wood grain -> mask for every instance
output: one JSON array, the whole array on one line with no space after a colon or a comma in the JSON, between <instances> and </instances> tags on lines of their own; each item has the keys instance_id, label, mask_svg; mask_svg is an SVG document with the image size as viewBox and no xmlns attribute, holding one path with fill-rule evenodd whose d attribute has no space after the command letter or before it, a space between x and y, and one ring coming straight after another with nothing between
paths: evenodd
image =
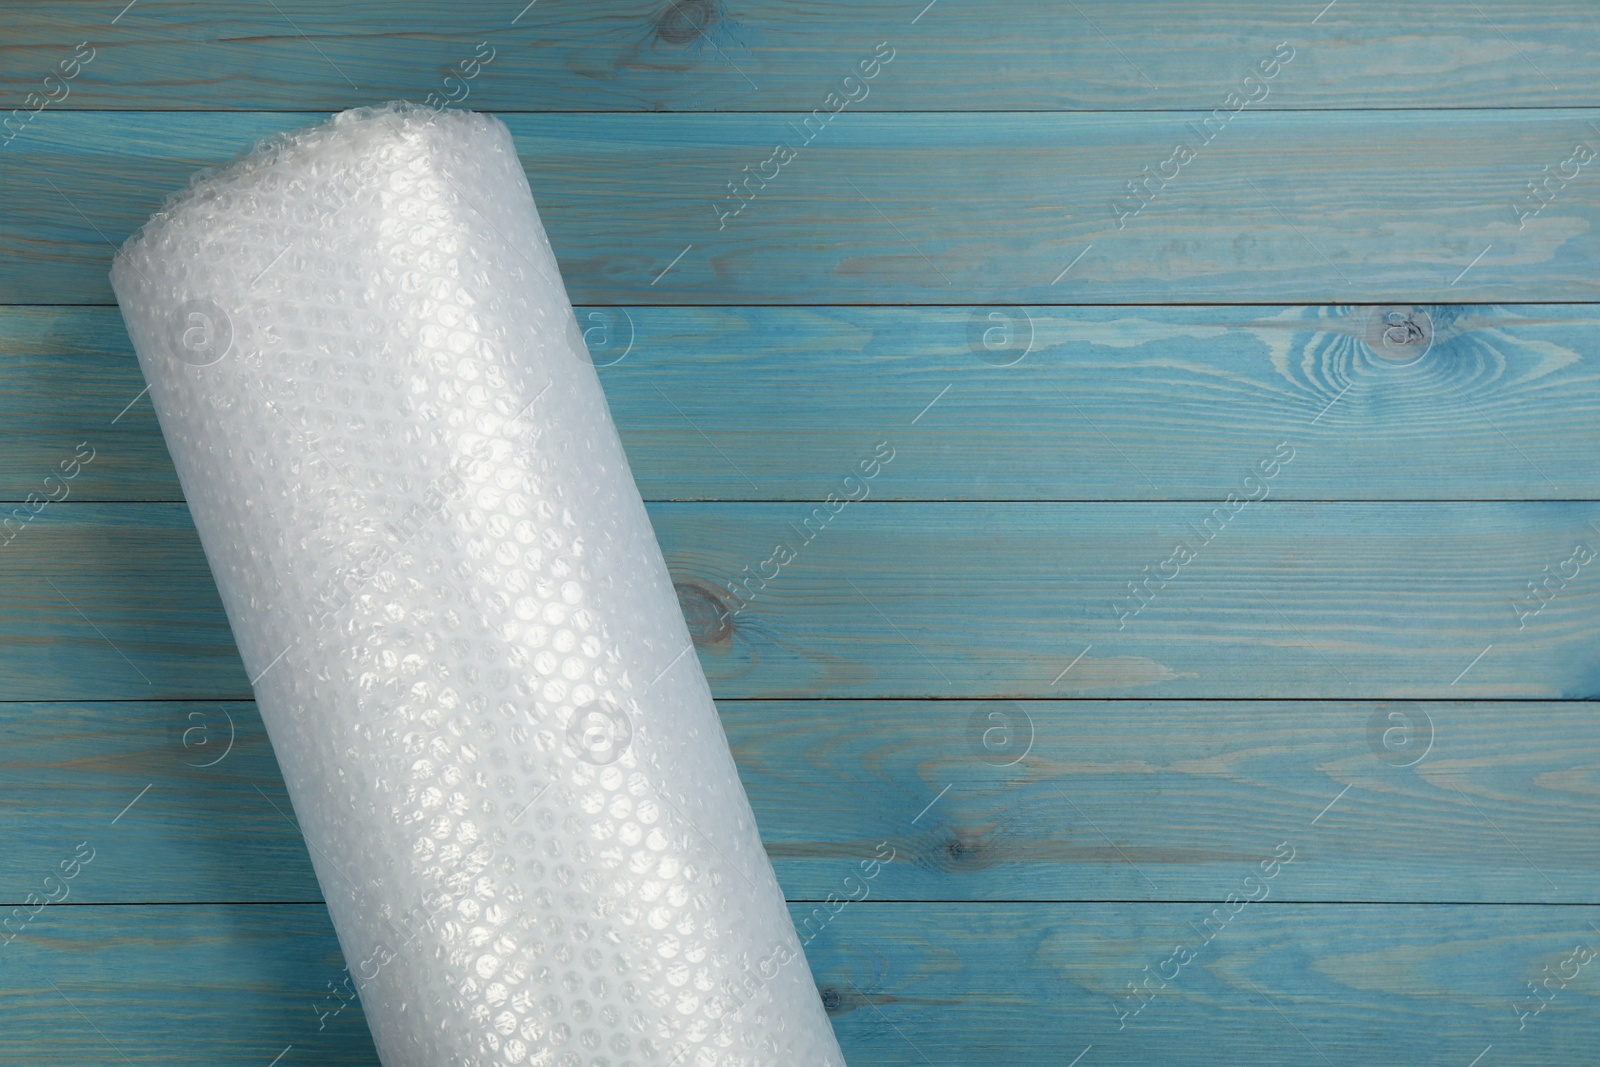
<instances>
[{"instance_id":1,"label":"wood grain","mask_svg":"<svg viewBox=\"0 0 1600 1067\"><path fill-rule=\"evenodd\" d=\"M7 28L6 96L19 100L84 38L99 50L60 106L95 109L337 109L392 98L461 93L464 86L444 83L486 41L495 56L465 87L464 105L486 110L811 110L883 39L897 52L859 107L878 111L1190 108L1219 101L1282 40L1300 51L1261 106L1291 108L1361 107L1586 106L1600 89L1600 40L1590 7L1578 0L1484 8L1427 0L1395 8L1360 3L1263 5L1236 0L1080 1L1072 5L984 0L857 5L840 0L766 0L758 2L619 0L583 5L464 2L445 7L425 2L316 4L307 0L276 0L276 7L220 7L190 0L138 5L118 17L119 4L6 2L0 9Z\"/></svg>"},{"instance_id":2,"label":"wood grain","mask_svg":"<svg viewBox=\"0 0 1600 1067\"><path fill-rule=\"evenodd\" d=\"M1566 502L1360 504L1258 501L1222 521L1211 503L896 504L866 500L834 508L810 503L653 504L649 510L718 698L863 697L1081 697L1409 699L1593 699L1600 687L1594 652L1600 588L1572 555L1574 544L1594 545L1600 505ZM13 699L241 699L249 689L186 509L182 505L72 503L50 504L0 554L10 608L0 620L0 684ZM1520 601L1530 581L1547 579L1547 601ZM1142 610L1127 583L1142 580L1151 567ZM1186 565L1170 563L1180 540L1195 553ZM724 585L747 580L741 601ZM780 543L795 557L776 567Z\"/></svg>"},{"instance_id":3,"label":"wood grain","mask_svg":"<svg viewBox=\"0 0 1600 1067\"><path fill-rule=\"evenodd\" d=\"M818 933L808 949L812 971L850 1063L948 1067L966 1063L1065 1064L1086 1047L1099 1063L1244 1065L1384 1063L1462 1067L1492 1044L1495 1063L1526 1067L1582 1061L1600 1034L1591 962L1519 1030L1516 1005L1529 998L1525 984L1561 967L1577 946L1596 946L1594 907L1248 904L1205 943L1202 926L1214 904L901 904L866 901L844 908ZM322 905L220 905L48 908L0 956L9 1025L0 1031L0 1059L37 1065L165 1064L190 1059L202 1048L207 1062L265 1064L291 1044L295 1064L376 1064L358 1004L345 1009L318 1030L318 997L343 978L342 959ZM1187 966L1119 1030L1119 1011L1127 984L1160 972L1178 944L1194 953ZM793 916L803 928L811 909L793 906Z\"/></svg>"},{"instance_id":4,"label":"wood grain","mask_svg":"<svg viewBox=\"0 0 1600 1067\"><path fill-rule=\"evenodd\" d=\"M828 701L721 701L719 711L776 871L789 899L819 902L842 891L842 875L886 841L896 855L872 883L869 900L1193 901L1225 898L1246 869L1287 839L1296 849L1292 876L1274 882L1270 901L1596 903L1599 725L1583 703L1444 702ZM0 872L0 905L19 906L80 840L92 841L96 859L71 886L69 904L317 901L322 899L253 703L187 702L0 704L0 829L9 857Z\"/></svg>"},{"instance_id":5,"label":"wood grain","mask_svg":"<svg viewBox=\"0 0 1600 1067\"><path fill-rule=\"evenodd\" d=\"M1384 342L1388 311L1371 307L993 308L579 307L640 492L650 500L824 500L881 440L896 451L868 491L873 500L1024 500L1223 499L1277 440L1304 446L1272 498L1312 500L1600 498L1600 383L1590 358L1600 340L1600 320L1583 305L1439 306L1404 311L1428 336L1396 352ZM132 403L144 387L118 312L103 308L16 307L0 309L0 498L20 501L83 440L98 451L71 488L74 500L178 500L182 497L148 399Z\"/></svg>"},{"instance_id":6,"label":"wood grain","mask_svg":"<svg viewBox=\"0 0 1600 1067\"><path fill-rule=\"evenodd\" d=\"M1270 302L1311 304L1592 300L1600 283L1591 267L1600 237L1583 170L1538 215L1519 222L1516 207L1526 185L1599 136L1585 110L1247 112L1234 117L1135 217L1119 217L1112 204L1146 166L1155 172L1203 113L1043 114L839 114L731 219L728 184L770 157L778 138L793 138L794 113L506 115L572 298L579 304L1129 303ZM8 147L0 192L10 209L0 231L0 303L104 303L110 299L106 271L112 249L201 166L224 162L259 137L313 120L305 114L45 113Z\"/></svg>"}]
</instances>

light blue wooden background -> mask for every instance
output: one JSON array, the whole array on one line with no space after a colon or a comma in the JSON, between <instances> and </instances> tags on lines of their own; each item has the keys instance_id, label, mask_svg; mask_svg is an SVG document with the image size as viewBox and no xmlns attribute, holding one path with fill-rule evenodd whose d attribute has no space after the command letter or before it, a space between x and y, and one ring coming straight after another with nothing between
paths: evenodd
<instances>
[{"instance_id":1,"label":"light blue wooden background","mask_svg":"<svg viewBox=\"0 0 1600 1067\"><path fill-rule=\"evenodd\" d=\"M1600 10L1586 0L1510 6L1436 2L836 0L376 3L0 2L0 79L18 131L0 150L0 496L20 503L83 441L95 451L66 501L48 505L0 549L0 895L17 935L0 946L0 1062L22 1064L351 1064L376 1062L358 1004L331 1013L343 962L105 278L111 250L196 168L223 161L258 137L351 106L445 92L504 116L517 142L682 599L775 866L801 920L883 839L898 850L878 882L810 944L811 967L852 1065L1534 1065L1593 1062L1600 1008L1600 840L1600 563L1600 389L1596 372ZM732 218L727 184L758 165L869 56L894 58ZM1255 96L1121 227L1112 206L1233 92ZM725 587L808 519L822 530L742 609ZM814 511L878 447L894 452L864 498L820 523ZM70 896L33 914L26 902L66 863ZM1179 567L1171 553L1209 517L1214 535ZM1129 984L1166 985L1127 1020ZM1244 80L1286 46L1294 52L1269 81ZM1276 848L1295 859L1253 884ZM495 58L463 80L481 41ZM1142 609L1126 586L1152 573ZM1291 451L1265 483L1244 478ZM1231 913L1229 893L1269 895Z\"/></svg>"}]
</instances>

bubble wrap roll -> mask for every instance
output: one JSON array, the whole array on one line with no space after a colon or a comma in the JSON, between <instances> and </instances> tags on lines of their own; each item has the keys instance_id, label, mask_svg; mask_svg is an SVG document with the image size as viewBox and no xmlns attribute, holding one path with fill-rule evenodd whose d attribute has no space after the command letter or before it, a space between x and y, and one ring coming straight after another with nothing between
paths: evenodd
<instances>
[{"instance_id":1,"label":"bubble wrap roll","mask_svg":"<svg viewBox=\"0 0 1600 1067\"><path fill-rule=\"evenodd\" d=\"M382 1061L389 1067L508 1064L561 1067L829 1065L843 1063L743 792L705 680L508 131L490 116L395 106L355 111L263 143L228 167L199 175L121 249L111 279ZM305 976L317 993L335 974Z\"/></svg>"}]
</instances>

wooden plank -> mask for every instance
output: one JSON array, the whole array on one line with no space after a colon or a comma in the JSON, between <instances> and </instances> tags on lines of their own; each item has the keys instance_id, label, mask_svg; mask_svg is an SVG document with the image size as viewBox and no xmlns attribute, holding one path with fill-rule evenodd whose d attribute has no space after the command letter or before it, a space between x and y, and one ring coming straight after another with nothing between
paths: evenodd
<instances>
[{"instance_id":1,"label":"wooden plank","mask_svg":"<svg viewBox=\"0 0 1600 1067\"><path fill-rule=\"evenodd\" d=\"M1568 502L1340 504L1242 500L1236 510L1212 503L839 503L653 504L650 514L698 640L701 660L718 698L883 697L996 698L1077 697L1417 699L1593 699L1600 689L1593 653L1600 601L1591 563L1600 505ZM0 684L13 699L238 699L251 695L186 510L181 505L66 503L45 508L0 554L11 607L0 621ZM1526 591L1535 579L1543 583L1539 600ZM740 600L724 583L745 582Z\"/></svg>"},{"instance_id":2,"label":"wooden plank","mask_svg":"<svg viewBox=\"0 0 1600 1067\"><path fill-rule=\"evenodd\" d=\"M1267 112L1236 116L1206 143L1194 133L1203 113L1047 114L841 113L807 144L792 113L634 115L630 114L507 115L573 300L593 304L1112 303L1273 302L1317 304L1592 300L1600 286L1591 266L1600 249L1596 199L1583 192L1584 173L1550 187L1548 206L1526 219L1517 214L1526 185L1597 137L1586 110ZM199 166L223 162L260 135L312 121L307 114L44 113L8 147L1 191L10 210L0 233L0 303L106 303L109 247L137 227ZM729 182L758 172L780 138L801 142L793 157L747 202L729 193ZM1132 199L1126 183L1162 169L1181 137L1197 154L1146 201Z\"/></svg>"},{"instance_id":3,"label":"wooden plank","mask_svg":"<svg viewBox=\"0 0 1600 1067\"><path fill-rule=\"evenodd\" d=\"M1241 502L1236 509L1211 503L1025 504L864 503L834 507L803 504L653 505L651 517L699 638L702 663L718 697L1034 697L1067 696L1374 699L1475 697L1589 699L1600 689L1593 652L1600 592L1572 556L1575 543L1594 544L1600 508L1581 503L1369 504ZM1542 590L1554 599L1519 601L1546 567L1565 576Z\"/></svg>"},{"instance_id":4,"label":"wooden plank","mask_svg":"<svg viewBox=\"0 0 1600 1067\"><path fill-rule=\"evenodd\" d=\"M1439 305L1400 312L1381 307L925 308L583 308L602 360L631 338L633 351L600 373L636 477L648 499L825 499L880 441L889 441L894 457L870 486L871 499L1062 500L1223 499L1276 441L1296 443L1295 467L1271 489L1275 499L1506 499L1600 497L1600 382L1588 357L1600 345L1600 323L1586 305L1474 307Z\"/></svg>"},{"instance_id":5,"label":"wooden plank","mask_svg":"<svg viewBox=\"0 0 1600 1067\"><path fill-rule=\"evenodd\" d=\"M1440 307L1408 312L1427 339L1386 346L1387 311L1365 307L1028 308L1022 317L990 321L991 308L579 307L635 477L646 499L824 500L880 441L890 440L893 458L866 490L874 500L1224 499L1272 442L1303 444L1288 475L1272 486L1274 500L1600 498L1600 379L1591 368L1600 322L1589 306ZM0 497L19 501L84 440L98 451L71 488L72 499L182 499L148 400L128 405L143 387L120 316L110 308L14 307L0 309Z\"/></svg>"},{"instance_id":6,"label":"wooden plank","mask_svg":"<svg viewBox=\"0 0 1600 1067\"><path fill-rule=\"evenodd\" d=\"M884 39L897 51L857 107L873 110L1117 109L1194 107L1219 102L1281 41L1293 41L1298 53L1260 107L1583 106L1600 90L1595 59L1600 43L1591 10L1579 0L1478 11L1439 0L1409 3L1402 9L1363 4L1260 5L1246 2L1081 0L1074 5L986 0L928 6L925 0L866 6L835 0L772 0L749 2L618 0L584 6L465 3L318 4L305 0L280 0L276 8L221 8L188 0L132 8L74 1L39 5L12 0L0 5L12 54L1 84L18 106L82 39L98 49L58 107L124 109L336 109L390 98L447 95L490 110L811 110ZM479 51L479 41L494 48L490 62L463 84L443 82Z\"/></svg>"},{"instance_id":7,"label":"wooden plank","mask_svg":"<svg viewBox=\"0 0 1600 1067\"><path fill-rule=\"evenodd\" d=\"M1389 1050L1390 1061L1429 1067L1463 1067L1492 1044L1495 1064L1524 1067L1583 1062L1600 1034L1594 990L1593 951L1596 909L1546 906L1246 905L1203 940L1212 904L898 904L867 901L843 908L809 943L809 963L849 1062L924 1067L971 1063L1063 1065L1092 1044L1082 1064L1262 1065L1369 1062L1372 1048ZM3 953L8 1024L0 1034L0 1058L39 1067L190 1062L262 1066L292 1043L295 1064L376 1064L357 1003L318 1026L318 1004L331 1002L325 986L343 979L342 960L321 904L47 908ZM1190 950L1184 966L1136 1016L1120 1019L1127 984L1159 973L1174 976L1176 945ZM1577 971L1565 984L1552 979L1542 1011L1518 1019L1533 1003L1526 984ZM803 930L811 909L797 906L791 912Z\"/></svg>"},{"instance_id":8,"label":"wooden plank","mask_svg":"<svg viewBox=\"0 0 1600 1067\"><path fill-rule=\"evenodd\" d=\"M841 872L886 840L898 855L873 881L871 900L1220 900L1237 887L1239 871L1287 839L1296 851L1292 876L1275 881L1270 900L1592 903L1600 859L1595 837L1600 729L1588 704L1564 703L1013 701L721 702L718 706L770 856L790 898L820 900L840 890Z\"/></svg>"},{"instance_id":9,"label":"wooden plank","mask_svg":"<svg viewBox=\"0 0 1600 1067\"><path fill-rule=\"evenodd\" d=\"M1224 899L1241 867L1286 839L1295 844L1294 876L1274 883L1272 901L1587 903L1599 868L1595 775L1600 726L1584 703L1417 703L1061 701L721 702L718 708L781 883L790 899L820 901L840 890L840 873L887 841L897 857L876 876L869 900L1082 901ZM0 905L19 906L76 842L89 840L97 855L66 898L71 904L316 901L321 897L256 710L250 703L0 704L0 830L9 858L0 873Z\"/></svg>"}]
</instances>

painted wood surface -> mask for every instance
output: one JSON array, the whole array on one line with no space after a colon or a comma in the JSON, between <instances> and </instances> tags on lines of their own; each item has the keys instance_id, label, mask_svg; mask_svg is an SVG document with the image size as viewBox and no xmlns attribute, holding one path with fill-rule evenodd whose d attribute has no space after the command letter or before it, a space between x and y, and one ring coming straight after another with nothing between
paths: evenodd
<instances>
[{"instance_id":1,"label":"painted wood surface","mask_svg":"<svg viewBox=\"0 0 1600 1067\"><path fill-rule=\"evenodd\" d=\"M1212 904L997 904L986 906L857 902L820 924L805 905L790 907L798 926L818 931L808 948L810 963L846 1055L853 1064L953 1067L966 1063L1065 1064L1092 1045L1080 1063L1387 1064L1462 1067L1492 1046L1493 1063L1521 1067L1585 1062L1600 1034L1593 963L1600 909L1538 906L1294 905L1268 898L1217 918ZM184 907L47 907L0 955L8 1025L0 1031L0 1059L41 1066L180 1063L205 1050L206 1062L265 1064L286 1049L285 1064L377 1064L357 1002L332 1013L346 971L323 906L210 904ZM1295 879L1297 860L1281 866L1269 885ZM1146 1000L1133 1000L1127 986L1148 977ZM1540 1002L1527 988L1550 979ZM1239 879L1259 866L1243 861Z\"/></svg>"},{"instance_id":2,"label":"painted wood surface","mask_svg":"<svg viewBox=\"0 0 1600 1067\"><path fill-rule=\"evenodd\" d=\"M1597 207L1575 147L1596 153L1600 135L1588 110L1543 109L1239 113L1204 143L1194 132L1205 112L1067 114L840 113L807 143L794 113L506 115L574 303L587 304L1353 303L1583 301L1599 292ZM9 145L0 191L9 209L0 228L0 303L106 303L110 296L106 273L111 251L199 167L224 162L261 136L314 120L308 114L45 113ZM1574 177L1546 186L1537 214L1523 200L1546 166ZM762 169L783 137L795 156ZM1163 167L1184 137L1195 158ZM771 179L730 192L748 168ZM1156 173L1138 199L1126 187Z\"/></svg>"},{"instance_id":3,"label":"painted wood surface","mask_svg":"<svg viewBox=\"0 0 1600 1067\"><path fill-rule=\"evenodd\" d=\"M1080 0L1067 6L1038 0L909 0L863 5L840 0L767 0L760 2L609 0L603 4L427 2L317 4L309 0L275 0L275 5L228 7L187 0L139 4L120 14L121 3L0 3L11 54L0 88L19 99L83 39L93 43L95 56L58 106L93 109L327 110L436 93L486 111L812 110L885 39L896 55L857 106L873 110L1114 110L1194 107L1224 98L1282 40L1300 53L1260 107L1586 107L1600 88L1600 30L1584 0L1482 7L1432 0L1392 7L1353 0L1294 3ZM478 43L489 42L494 57L464 78L460 63L481 54Z\"/></svg>"},{"instance_id":4,"label":"painted wood surface","mask_svg":"<svg viewBox=\"0 0 1600 1067\"><path fill-rule=\"evenodd\" d=\"M966 504L845 502L838 509L809 503L655 504L649 509L714 692L718 698L861 697L1003 698L1080 697L1411 699L1507 698L1593 700L1600 691L1596 645L1600 600L1592 564L1600 504L1564 502L1363 504L1242 501L1236 511L1207 502ZM10 602L0 621L0 682L12 700L248 698L248 684L185 506L66 503L48 505L0 551Z\"/></svg>"},{"instance_id":5,"label":"painted wood surface","mask_svg":"<svg viewBox=\"0 0 1600 1067\"><path fill-rule=\"evenodd\" d=\"M1595 593L1588 553L1599 537L1594 320L1600 22L1581 0L1493 8L1431 0L1407 4L941 0L866 6L826 0L321 5L0 1L3 104L40 109L0 151L0 497L13 513L0 546L0 901L8 915L84 848L69 900L43 910L0 948L0 1063L375 1064L358 1003L329 1015L343 962L120 321L104 280L112 249L196 169L336 108L436 94L506 115L561 262L760 823L851 1065L1387 1063L1455 1067L1589 1062L1600 1024L1588 946L1599 946ZM864 900L831 912L858 860L882 840L897 849ZM26 498L84 449L70 498L31 517ZM64 95L42 78L92 47ZM1294 55L1250 88L1283 41Z\"/></svg>"},{"instance_id":6,"label":"painted wood surface","mask_svg":"<svg viewBox=\"0 0 1600 1067\"><path fill-rule=\"evenodd\" d=\"M1600 378L1594 369L1600 326L1591 305L1439 306L1412 308L1366 307L1004 308L582 307L578 309L641 491L650 500L824 500L884 440L895 454L866 490L871 500L1222 500L1279 440L1296 443L1292 472L1272 485L1272 500L1600 499ZM119 313L113 308L13 307L0 312L0 498L20 501L84 441L97 453L71 486L71 500L182 500Z\"/></svg>"},{"instance_id":7,"label":"painted wood surface","mask_svg":"<svg viewBox=\"0 0 1600 1067\"><path fill-rule=\"evenodd\" d=\"M1285 839L1295 843L1294 877L1273 883L1271 901L1589 903L1600 864L1596 835L1600 730L1589 704L1503 702L827 701L721 701L718 708L780 881L790 900L824 902L858 860L887 841L897 856L871 884L869 900L1223 901L1245 868ZM0 905L19 907L78 840L93 842L93 875L73 881L67 904L318 901L321 896L255 706L245 701L0 704L0 835L8 844L0 875Z\"/></svg>"}]
</instances>

